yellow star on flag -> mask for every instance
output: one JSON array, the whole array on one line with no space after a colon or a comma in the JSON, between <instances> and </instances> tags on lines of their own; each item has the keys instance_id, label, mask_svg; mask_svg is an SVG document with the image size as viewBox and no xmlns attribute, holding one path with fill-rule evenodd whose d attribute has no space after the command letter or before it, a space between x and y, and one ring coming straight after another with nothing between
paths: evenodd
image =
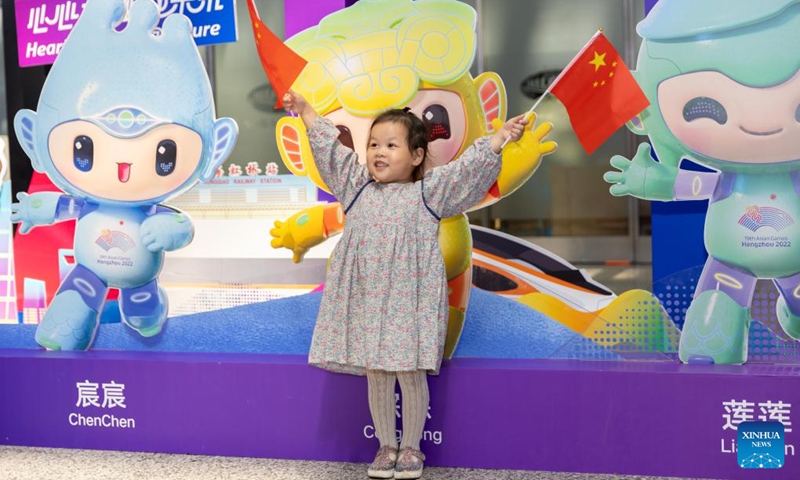
<instances>
[{"instance_id":1,"label":"yellow star on flag","mask_svg":"<svg viewBox=\"0 0 800 480\"><path fill-rule=\"evenodd\" d=\"M595 72L597 72L601 66L606 66L604 59L607 53L603 53L602 55L598 54L595 50L594 55L594 59L591 61L589 63L595 66Z\"/></svg>"}]
</instances>

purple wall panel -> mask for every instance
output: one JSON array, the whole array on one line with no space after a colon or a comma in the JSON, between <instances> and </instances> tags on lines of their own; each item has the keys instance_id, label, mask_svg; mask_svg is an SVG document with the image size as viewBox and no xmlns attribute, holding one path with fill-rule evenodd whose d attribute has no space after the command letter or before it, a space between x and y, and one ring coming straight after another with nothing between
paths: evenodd
<instances>
[{"instance_id":1,"label":"purple wall panel","mask_svg":"<svg viewBox=\"0 0 800 480\"><path fill-rule=\"evenodd\" d=\"M422 445L431 465L762 480L800 478L800 464L790 452L781 471L741 470L730 446L738 432L726 427L724 403L732 400L752 402L755 421L761 404L779 401L789 405L784 418L791 427L791 407L800 404L800 369L762 366L691 366L662 363L639 363L462 359L447 363L440 377L431 377L431 411ZM0 350L0 443L19 445L365 462L372 458L378 442L372 438L364 378L327 373L307 366L305 357L287 356L160 354L125 352L92 352L77 354ZM78 383L124 385L124 407L80 406ZM74 416L134 419L135 428L70 425ZM787 444L794 445L794 433L786 433ZM97 390L102 404L104 389Z\"/></svg>"}]
</instances>

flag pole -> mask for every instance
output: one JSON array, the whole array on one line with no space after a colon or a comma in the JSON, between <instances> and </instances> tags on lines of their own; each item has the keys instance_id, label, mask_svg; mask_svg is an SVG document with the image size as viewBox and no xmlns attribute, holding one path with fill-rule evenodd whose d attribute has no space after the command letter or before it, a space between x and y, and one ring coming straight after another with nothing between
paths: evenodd
<instances>
[{"instance_id":1,"label":"flag pole","mask_svg":"<svg viewBox=\"0 0 800 480\"><path fill-rule=\"evenodd\" d=\"M535 108L539 105L546 95L548 95L557 83L563 76L574 64L577 60L585 51L590 44L594 41L596 37L602 33L603 29L601 26L585 44L556 78L547 88L543 94L539 97L533 105L524 115L526 119L534 112ZM501 151L509 141L507 137L501 147Z\"/></svg>"}]
</instances>

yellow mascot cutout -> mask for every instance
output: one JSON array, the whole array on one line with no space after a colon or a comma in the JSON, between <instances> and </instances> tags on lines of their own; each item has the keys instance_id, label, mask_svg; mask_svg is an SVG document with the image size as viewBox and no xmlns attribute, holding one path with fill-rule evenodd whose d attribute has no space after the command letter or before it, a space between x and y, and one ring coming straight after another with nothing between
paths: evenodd
<instances>
[{"instance_id":1,"label":"yellow mascot cutout","mask_svg":"<svg viewBox=\"0 0 800 480\"><path fill-rule=\"evenodd\" d=\"M476 52L476 11L469 6L453 0L362 0L354 5L325 17L319 24L288 39L285 43L309 62L292 88L304 96L318 113L332 120L341 132L340 141L355 150L363 162L371 119L386 109L408 107L425 122L430 131L428 168L443 165L453 160L478 138L492 133L503 124L506 116L506 91L497 73L486 72L473 79L469 71ZM471 257L472 241L467 216L462 214L441 221L439 237L449 284L449 322L444 354L447 359L452 356L463 328L472 279ZM340 203L332 203L301 211L284 222L277 221L272 231L272 247L292 249L294 262L300 262L307 251L343 230L344 216ZM504 147L499 178L473 210L492 204L516 190L535 172L542 156L556 150L555 142L540 142L552 126L546 123L534 131L526 131L521 140ZM316 169L304 127L299 118L285 117L278 122L276 132L281 158L293 174L308 177L321 188L327 190Z\"/></svg>"}]
</instances>

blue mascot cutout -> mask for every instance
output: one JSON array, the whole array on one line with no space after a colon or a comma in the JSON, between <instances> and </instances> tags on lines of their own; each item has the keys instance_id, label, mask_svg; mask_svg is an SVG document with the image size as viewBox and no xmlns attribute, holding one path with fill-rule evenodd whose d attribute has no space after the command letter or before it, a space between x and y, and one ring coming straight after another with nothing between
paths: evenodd
<instances>
[{"instance_id":1,"label":"blue mascot cutout","mask_svg":"<svg viewBox=\"0 0 800 480\"><path fill-rule=\"evenodd\" d=\"M800 7L800 0L768 0L732 3L727 0L660 0L637 30L644 39L634 75L652 104L628 125L632 131L649 136L660 162L650 156L650 145L642 144L633 160L616 155L610 163L620 171L605 174L613 195L629 195L648 200L709 200L704 237L708 258L686 314L678 354L683 362L739 364L747 360L751 303L757 279L772 279L780 293L775 309L782 329L791 338L800 339L800 145ZM715 171L701 172L678 168L685 157Z\"/></svg>"},{"instance_id":2,"label":"blue mascot cutout","mask_svg":"<svg viewBox=\"0 0 800 480\"><path fill-rule=\"evenodd\" d=\"M191 34L191 24L185 16L174 14L166 18L160 31L155 29L160 14L153 0L137 0L131 5L125 29L118 29L126 10L123 0L90 0L53 66L42 91L37 112L22 110L15 115L14 129L35 170L46 175L67 194L48 192L16 195L19 202L12 205L12 221L21 223L19 233L27 233L31 228L77 218L74 241L75 266L61 284L34 336L38 344L53 350L88 350L95 336L109 286L120 290L119 305L123 322L146 338L159 334L168 316L167 296L157 280L166 252L184 247L191 242L195 230L188 215L159 203L185 192L197 182L210 180L233 149L239 129L231 118L215 119L211 86Z\"/></svg>"}]
</instances>

